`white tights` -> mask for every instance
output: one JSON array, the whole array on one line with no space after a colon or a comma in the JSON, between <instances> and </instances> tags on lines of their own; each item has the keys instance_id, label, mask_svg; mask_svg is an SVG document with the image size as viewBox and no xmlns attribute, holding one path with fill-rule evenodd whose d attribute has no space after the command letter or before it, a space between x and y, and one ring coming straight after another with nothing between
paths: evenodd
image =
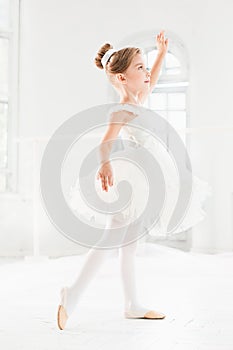
<instances>
[{"instance_id":1,"label":"white tights","mask_svg":"<svg viewBox=\"0 0 233 350\"><path fill-rule=\"evenodd\" d=\"M125 311L134 312L143 316L149 309L139 305L137 300L136 285L136 278L135 263L137 246L138 240L125 246L118 248L119 250L120 270L123 287ZM83 266L78 276L72 285L67 288L67 298L66 309L68 316L73 312L76 305L79 301L81 296L92 279L96 274L98 270L108 256L112 253L112 249L99 249L91 248L88 252ZM114 219L112 219L107 222L102 239L107 236L109 228L114 228L115 224Z\"/></svg>"}]
</instances>

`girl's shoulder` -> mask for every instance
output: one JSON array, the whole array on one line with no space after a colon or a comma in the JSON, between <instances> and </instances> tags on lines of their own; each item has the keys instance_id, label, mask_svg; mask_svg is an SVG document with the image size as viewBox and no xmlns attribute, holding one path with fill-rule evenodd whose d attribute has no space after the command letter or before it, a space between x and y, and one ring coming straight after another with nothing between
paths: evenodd
<instances>
[{"instance_id":1,"label":"girl's shoulder","mask_svg":"<svg viewBox=\"0 0 233 350\"><path fill-rule=\"evenodd\" d=\"M140 112L141 106L127 103L115 103L114 105L109 108L109 114L120 111L125 111L130 112L134 114L140 114Z\"/></svg>"},{"instance_id":2,"label":"girl's shoulder","mask_svg":"<svg viewBox=\"0 0 233 350\"><path fill-rule=\"evenodd\" d=\"M111 120L117 119L118 120L122 118L129 117L127 118L139 116L140 114L140 106L135 105L126 103L117 103L115 104L109 108L108 113L108 118Z\"/></svg>"}]
</instances>

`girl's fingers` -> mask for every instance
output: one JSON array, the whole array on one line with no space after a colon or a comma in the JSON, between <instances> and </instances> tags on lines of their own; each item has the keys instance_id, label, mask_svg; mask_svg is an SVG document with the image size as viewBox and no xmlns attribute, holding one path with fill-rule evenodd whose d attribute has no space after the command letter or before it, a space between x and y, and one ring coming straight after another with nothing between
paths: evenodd
<instances>
[{"instance_id":1,"label":"girl's fingers","mask_svg":"<svg viewBox=\"0 0 233 350\"><path fill-rule=\"evenodd\" d=\"M102 189L107 191L107 177L104 177L102 180Z\"/></svg>"},{"instance_id":2,"label":"girl's fingers","mask_svg":"<svg viewBox=\"0 0 233 350\"><path fill-rule=\"evenodd\" d=\"M164 38L164 32L166 31L162 30L159 34L159 38L162 39Z\"/></svg>"},{"instance_id":3,"label":"girl's fingers","mask_svg":"<svg viewBox=\"0 0 233 350\"><path fill-rule=\"evenodd\" d=\"M100 173L97 175L97 179L101 179L102 189L108 191L108 185L111 186L113 186L113 176L111 175L105 176Z\"/></svg>"},{"instance_id":4,"label":"girl's fingers","mask_svg":"<svg viewBox=\"0 0 233 350\"><path fill-rule=\"evenodd\" d=\"M112 186L113 184L113 176L111 175L109 175L108 180L109 185Z\"/></svg>"}]
</instances>

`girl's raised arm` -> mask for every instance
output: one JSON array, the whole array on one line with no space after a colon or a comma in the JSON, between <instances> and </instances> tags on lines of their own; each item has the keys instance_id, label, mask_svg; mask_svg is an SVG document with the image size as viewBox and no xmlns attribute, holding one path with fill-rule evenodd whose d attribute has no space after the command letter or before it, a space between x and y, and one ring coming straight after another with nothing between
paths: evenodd
<instances>
[{"instance_id":1,"label":"girl's raised arm","mask_svg":"<svg viewBox=\"0 0 233 350\"><path fill-rule=\"evenodd\" d=\"M153 90L158 80L161 67L167 51L168 45L168 41L167 37L165 40L164 35L164 30L162 30L156 37L156 44L158 52L157 55L156 59L151 69L150 74L151 72L150 81L150 85L149 92L143 93L142 92L139 98L142 104L144 103L148 96Z\"/></svg>"}]
</instances>

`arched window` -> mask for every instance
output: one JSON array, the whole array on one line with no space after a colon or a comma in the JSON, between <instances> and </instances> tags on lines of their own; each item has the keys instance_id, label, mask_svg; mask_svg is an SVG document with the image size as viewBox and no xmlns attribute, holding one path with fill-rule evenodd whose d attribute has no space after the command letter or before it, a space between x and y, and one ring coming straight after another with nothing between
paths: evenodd
<instances>
[{"instance_id":1,"label":"arched window","mask_svg":"<svg viewBox=\"0 0 233 350\"><path fill-rule=\"evenodd\" d=\"M146 102L145 106L160 114L176 129L185 144L186 144L185 129L188 124L188 85L189 87L187 64L176 52L177 50L172 51L172 47L167 53L164 59L156 86ZM154 47L150 48L144 48L144 57L149 71L155 61L158 51ZM167 144L169 147L169 134L167 134ZM174 42L173 47L174 49Z\"/></svg>"}]
</instances>

